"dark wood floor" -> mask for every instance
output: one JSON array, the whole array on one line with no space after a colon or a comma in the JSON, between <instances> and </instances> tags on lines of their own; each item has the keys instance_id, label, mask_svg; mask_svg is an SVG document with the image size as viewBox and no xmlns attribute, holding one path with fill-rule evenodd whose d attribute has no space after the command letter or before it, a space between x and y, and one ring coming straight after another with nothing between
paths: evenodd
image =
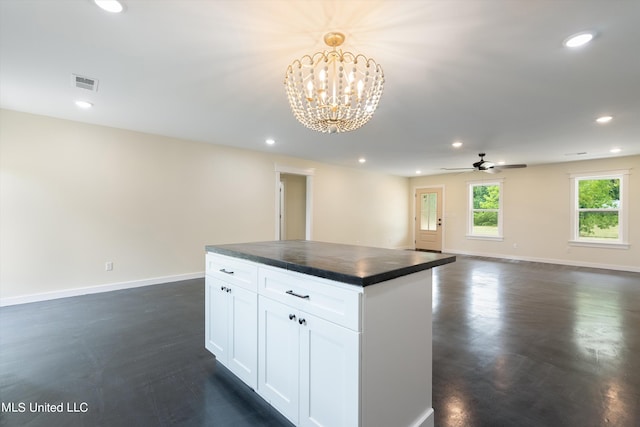
<instances>
[{"instance_id":1,"label":"dark wood floor","mask_svg":"<svg viewBox=\"0 0 640 427\"><path fill-rule=\"evenodd\" d=\"M640 426L640 274L527 263L505 262L461 256L456 263L436 268L434 287L433 398L437 426L581 426ZM0 308L0 399L2 403L0 426L291 426L223 368L217 368L213 357L204 349L203 280L193 280L163 285ZM30 404L63 404L64 413L31 412Z\"/></svg>"}]
</instances>

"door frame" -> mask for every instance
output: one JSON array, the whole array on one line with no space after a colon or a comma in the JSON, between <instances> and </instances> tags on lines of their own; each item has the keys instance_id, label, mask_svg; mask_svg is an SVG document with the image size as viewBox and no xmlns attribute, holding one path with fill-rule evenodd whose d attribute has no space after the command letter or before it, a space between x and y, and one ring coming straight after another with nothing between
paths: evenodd
<instances>
[{"instance_id":1,"label":"door frame","mask_svg":"<svg viewBox=\"0 0 640 427\"><path fill-rule=\"evenodd\" d=\"M440 184L438 185L416 186L412 187L412 212L411 214L414 218L412 222L412 238L414 242L412 246L415 251L416 241L415 243L416 235L416 226L417 220L416 216L417 200L417 196L416 194L418 190L439 189L441 190L442 198L441 202L442 206L442 232L441 236L442 240L441 245L441 252L445 252L445 236L446 230L445 223L446 223L445 219L446 215L445 206L445 184Z\"/></svg>"},{"instance_id":2,"label":"door frame","mask_svg":"<svg viewBox=\"0 0 640 427\"><path fill-rule=\"evenodd\" d=\"M313 177L315 173L315 168L309 168L306 169L293 167L285 165L281 165L276 163L274 167L275 171L275 240L280 240L281 231L280 208L281 210L280 202L281 174L288 174L305 176L306 178L305 222L305 240L311 240L312 236L311 232L312 228L312 216L313 184Z\"/></svg>"},{"instance_id":3,"label":"door frame","mask_svg":"<svg viewBox=\"0 0 640 427\"><path fill-rule=\"evenodd\" d=\"M286 240L286 212L285 205L286 207L286 202L285 198L286 194L285 182L281 181L279 183L279 190L278 194L279 198L279 207L276 213L277 219L279 219L278 240Z\"/></svg>"}]
</instances>

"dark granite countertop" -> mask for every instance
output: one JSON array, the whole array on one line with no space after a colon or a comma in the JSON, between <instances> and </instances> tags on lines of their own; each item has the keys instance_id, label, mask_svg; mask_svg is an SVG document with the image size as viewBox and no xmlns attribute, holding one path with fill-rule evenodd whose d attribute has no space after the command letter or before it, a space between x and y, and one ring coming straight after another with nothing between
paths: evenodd
<instances>
[{"instance_id":1,"label":"dark granite countertop","mask_svg":"<svg viewBox=\"0 0 640 427\"><path fill-rule=\"evenodd\" d=\"M453 262L456 256L436 253L389 249L299 240L291 241L271 241L205 246L206 251L248 260L302 273L359 286L367 286Z\"/></svg>"}]
</instances>

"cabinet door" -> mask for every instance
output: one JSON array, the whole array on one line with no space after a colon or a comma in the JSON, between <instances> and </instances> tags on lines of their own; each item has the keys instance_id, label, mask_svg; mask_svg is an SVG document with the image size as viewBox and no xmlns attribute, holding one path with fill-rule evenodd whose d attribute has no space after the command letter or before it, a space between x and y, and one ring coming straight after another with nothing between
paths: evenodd
<instances>
[{"instance_id":1,"label":"cabinet door","mask_svg":"<svg viewBox=\"0 0 640 427\"><path fill-rule=\"evenodd\" d=\"M258 393L281 413L293 423L298 425L299 339L298 312L289 306L259 295L259 370Z\"/></svg>"},{"instance_id":2,"label":"cabinet door","mask_svg":"<svg viewBox=\"0 0 640 427\"><path fill-rule=\"evenodd\" d=\"M350 427L359 425L359 333L311 315L301 312L300 316L303 322L300 329L300 426Z\"/></svg>"},{"instance_id":3,"label":"cabinet door","mask_svg":"<svg viewBox=\"0 0 640 427\"><path fill-rule=\"evenodd\" d=\"M226 366L242 380L253 389L257 388L258 339L257 334L258 327L257 294L237 286L228 286L228 312L229 336Z\"/></svg>"},{"instance_id":4,"label":"cabinet door","mask_svg":"<svg viewBox=\"0 0 640 427\"><path fill-rule=\"evenodd\" d=\"M205 348L214 354L217 360L226 366L227 360L229 319L227 297L227 285L219 280L206 276L205 281Z\"/></svg>"}]
</instances>

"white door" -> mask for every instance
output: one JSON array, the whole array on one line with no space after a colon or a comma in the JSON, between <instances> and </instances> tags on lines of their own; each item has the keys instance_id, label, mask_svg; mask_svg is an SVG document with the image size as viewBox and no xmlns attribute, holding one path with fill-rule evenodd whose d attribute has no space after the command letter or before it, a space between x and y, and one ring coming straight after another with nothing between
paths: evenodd
<instances>
[{"instance_id":1,"label":"white door","mask_svg":"<svg viewBox=\"0 0 640 427\"><path fill-rule=\"evenodd\" d=\"M257 389L257 347L258 343L257 332L257 294L236 286L228 286L228 313L229 335L226 366L249 386L253 389Z\"/></svg>"},{"instance_id":2,"label":"white door","mask_svg":"<svg viewBox=\"0 0 640 427\"><path fill-rule=\"evenodd\" d=\"M416 194L415 233L415 248L424 250L442 252L442 214L443 210L442 201L442 188L426 188L416 190Z\"/></svg>"},{"instance_id":3,"label":"white door","mask_svg":"<svg viewBox=\"0 0 640 427\"><path fill-rule=\"evenodd\" d=\"M259 309L259 358L259 366L258 393L281 413L293 423L298 425L299 341L299 327L297 310L260 295L258 299Z\"/></svg>"},{"instance_id":4,"label":"white door","mask_svg":"<svg viewBox=\"0 0 640 427\"><path fill-rule=\"evenodd\" d=\"M359 405L359 371L358 367L359 357L358 347L360 334L322 319L300 312L300 376L300 426L347 427L358 425Z\"/></svg>"},{"instance_id":5,"label":"white door","mask_svg":"<svg viewBox=\"0 0 640 427\"><path fill-rule=\"evenodd\" d=\"M207 276L205 279L205 297L206 301L205 324L205 348L214 354L217 360L226 365L227 359L228 333L228 320L227 285L223 282Z\"/></svg>"}]
</instances>

